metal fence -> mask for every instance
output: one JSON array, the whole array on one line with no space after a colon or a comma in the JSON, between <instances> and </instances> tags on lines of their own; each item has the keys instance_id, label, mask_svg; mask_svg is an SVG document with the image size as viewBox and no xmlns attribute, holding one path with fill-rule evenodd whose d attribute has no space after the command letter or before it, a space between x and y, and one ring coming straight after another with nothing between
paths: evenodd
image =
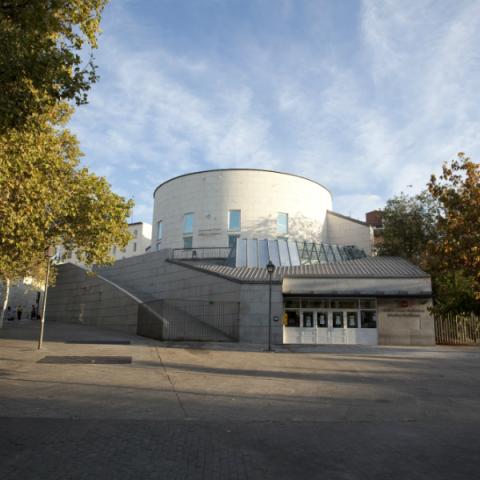
<instances>
[{"instance_id":1,"label":"metal fence","mask_svg":"<svg viewBox=\"0 0 480 480\"><path fill-rule=\"evenodd\" d=\"M139 307L137 334L146 337L162 340L217 341L215 342L228 341L239 341L239 302L220 302L196 300L160 299L155 301L142 303Z\"/></svg>"},{"instance_id":2,"label":"metal fence","mask_svg":"<svg viewBox=\"0 0 480 480\"><path fill-rule=\"evenodd\" d=\"M172 249L171 257L172 259L183 260L212 259L224 259L229 257L232 252L232 248L228 247L202 247L198 248L194 248Z\"/></svg>"},{"instance_id":3,"label":"metal fence","mask_svg":"<svg viewBox=\"0 0 480 480\"><path fill-rule=\"evenodd\" d=\"M480 317L472 314L470 315L451 315L435 316L435 335L437 344L450 345L473 345L480 344Z\"/></svg>"}]
</instances>

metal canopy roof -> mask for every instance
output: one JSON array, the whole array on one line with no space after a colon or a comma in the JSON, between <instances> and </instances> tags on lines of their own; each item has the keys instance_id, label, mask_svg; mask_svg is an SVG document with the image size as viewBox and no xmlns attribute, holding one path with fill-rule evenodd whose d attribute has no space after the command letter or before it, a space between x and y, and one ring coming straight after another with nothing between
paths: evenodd
<instances>
[{"instance_id":1,"label":"metal canopy roof","mask_svg":"<svg viewBox=\"0 0 480 480\"><path fill-rule=\"evenodd\" d=\"M369 257L341 262L324 264L292 266L280 266L275 269L272 279L278 283L285 277L292 278L429 278L428 274L408 261L399 257L383 257ZM266 283L269 279L267 270L263 267L232 267L224 265L201 263L193 262L177 262L193 268L228 279L244 283Z\"/></svg>"}]
</instances>

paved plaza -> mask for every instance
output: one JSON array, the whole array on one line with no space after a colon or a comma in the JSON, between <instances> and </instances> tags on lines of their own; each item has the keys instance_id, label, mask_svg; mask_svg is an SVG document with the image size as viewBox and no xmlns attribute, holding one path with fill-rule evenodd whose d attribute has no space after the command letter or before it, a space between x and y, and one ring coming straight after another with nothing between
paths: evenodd
<instances>
[{"instance_id":1,"label":"paved plaza","mask_svg":"<svg viewBox=\"0 0 480 480\"><path fill-rule=\"evenodd\" d=\"M480 349L469 347L366 347L354 346L278 347L275 353L264 352L260 347L231 344L169 344L85 326L47 323L44 349L36 350L37 322L8 322L0 333L0 479L281 479L314 478L330 480L371 479L469 479L480 478Z\"/></svg>"}]
</instances>

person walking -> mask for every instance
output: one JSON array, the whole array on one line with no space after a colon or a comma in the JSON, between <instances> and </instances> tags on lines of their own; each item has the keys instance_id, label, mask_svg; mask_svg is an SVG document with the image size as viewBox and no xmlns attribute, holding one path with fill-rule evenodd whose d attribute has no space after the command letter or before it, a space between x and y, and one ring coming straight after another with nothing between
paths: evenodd
<instances>
[{"instance_id":1,"label":"person walking","mask_svg":"<svg viewBox=\"0 0 480 480\"><path fill-rule=\"evenodd\" d=\"M7 320L8 321L12 321L14 320L14 316L13 311L12 312L11 306L7 306L6 316Z\"/></svg>"},{"instance_id":2,"label":"person walking","mask_svg":"<svg viewBox=\"0 0 480 480\"><path fill-rule=\"evenodd\" d=\"M35 320L37 317L36 309L34 304L32 304L32 306L30 316L30 320Z\"/></svg>"},{"instance_id":3,"label":"person walking","mask_svg":"<svg viewBox=\"0 0 480 480\"><path fill-rule=\"evenodd\" d=\"M22 317L22 308L19 304L19 306L17 306L17 319L20 321Z\"/></svg>"}]
</instances>

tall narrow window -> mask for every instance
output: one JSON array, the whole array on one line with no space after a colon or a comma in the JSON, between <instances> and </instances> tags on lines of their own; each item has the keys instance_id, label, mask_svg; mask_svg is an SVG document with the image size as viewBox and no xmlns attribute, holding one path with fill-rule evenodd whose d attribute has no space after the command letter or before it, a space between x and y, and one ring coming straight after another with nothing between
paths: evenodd
<instances>
[{"instance_id":1,"label":"tall narrow window","mask_svg":"<svg viewBox=\"0 0 480 480\"><path fill-rule=\"evenodd\" d=\"M133 252L136 252L137 248L137 244L135 241L133 244Z\"/></svg>"},{"instance_id":2,"label":"tall narrow window","mask_svg":"<svg viewBox=\"0 0 480 480\"><path fill-rule=\"evenodd\" d=\"M138 236L138 231L136 228L133 232L134 238L137 238Z\"/></svg>"},{"instance_id":3,"label":"tall narrow window","mask_svg":"<svg viewBox=\"0 0 480 480\"><path fill-rule=\"evenodd\" d=\"M277 216L277 233L283 235L289 234L288 233L288 214L286 213L278 213Z\"/></svg>"},{"instance_id":4,"label":"tall narrow window","mask_svg":"<svg viewBox=\"0 0 480 480\"><path fill-rule=\"evenodd\" d=\"M193 232L193 228L194 214L192 213L186 213L184 216L183 230L183 234L192 234Z\"/></svg>"},{"instance_id":5,"label":"tall narrow window","mask_svg":"<svg viewBox=\"0 0 480 480\"><path fill-rule=\"evenodd\" d=\"M231 231L240 231L241 229L241 211L239 210L229 210L228 221L228 229Z\"/></svg>"},{"instance_id":6,"label":"tall narrow window","mask_svg":"<svg viewBox=\"0 0 480 480\"><path fill-rule=\"evenodd\" d=\"M157 240L161 240L163 235L163 223L162 221L158 221L157 224Z\"/></svg>"},{"instance_id":7,"label":"tall narrow window","mask_svg":"<svg viewBox=\"0 0 480 480\"><path fill-rule=\"evenodd\" d=\"M184 247L185 249L189 249L193 248L193 238L190 236L183 238L184 243Z\"/></svg>"}]
</instances>

